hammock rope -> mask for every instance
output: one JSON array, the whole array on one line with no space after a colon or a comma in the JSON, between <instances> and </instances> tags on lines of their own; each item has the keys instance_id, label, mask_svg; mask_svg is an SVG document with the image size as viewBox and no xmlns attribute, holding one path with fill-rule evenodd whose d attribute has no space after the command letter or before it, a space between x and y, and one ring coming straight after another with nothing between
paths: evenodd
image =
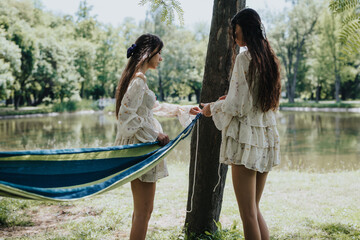
<instances>
[{"instance_id":1,"label":"hammock rope","mask_svg":"<svg viewBox=\"0 0 360 240\"><path fill-rule=\"evenodd\" d=\"M134 144L130 145L106 147L46 150L18 151L14 151L0 152L0 196L38 200L57 201L67 201L81 199L108 191L124 184L137 178L158 164L178 143L189 135L201 114L198 114L195 118L177 137L170 141L167 145L160 147L157 142Z\"/></svg>"}]
</instances>

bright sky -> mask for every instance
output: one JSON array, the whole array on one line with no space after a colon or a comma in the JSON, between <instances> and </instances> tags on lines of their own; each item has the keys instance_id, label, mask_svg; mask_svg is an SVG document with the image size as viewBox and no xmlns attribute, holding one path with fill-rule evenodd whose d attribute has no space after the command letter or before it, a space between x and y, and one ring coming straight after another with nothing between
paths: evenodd
<instances>
[{"instance_id":1,"label":"bright sky","mask_svg":"<svg viewBox=\"0 0 360 240\"><path fill-rule=\"evenodd\" d=\"M146 11L150 5L140 6L138 4L141 0L87 0L88 4L93 6L92 13L96 15L99 21L105 23L110 23L114 26L121 24L126 17L132 17L137 21L144 20ZM184 17L185 27L192 28L195 23L200 22L207 22L210 27L211 21L213 4L214 0L179 0L184 11ZM74 15L79 6L80 0L42 0L45 9L57 13ZM290 5L286 0L247 0L247 6L252 8L260 12L265 9L269 10L275 13ZM175 23L179 23L177 18Z\"/></svg>"}]
</instances>

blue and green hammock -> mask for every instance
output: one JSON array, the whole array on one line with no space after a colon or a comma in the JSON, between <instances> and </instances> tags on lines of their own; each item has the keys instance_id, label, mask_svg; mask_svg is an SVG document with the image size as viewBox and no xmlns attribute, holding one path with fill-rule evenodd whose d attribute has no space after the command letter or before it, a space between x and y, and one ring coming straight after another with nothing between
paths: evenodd
<instances>
[{"instance_id":1,"label":"blue and green hammock","mask_svg":"<svg viewBox=\"0 0 360 240\"><path fill-rule=\"evenodd\" d=\"M0 152L0 196L39 200L65 201L81 199L111 190L137 178L151 169L183 139L189 135L200 115L199 113L192 122L174 139L164 146L160 147L157 142L134 144L130 145L95 148L84 148L49 150L13 151Z\"/></svg>"}]
</instances>

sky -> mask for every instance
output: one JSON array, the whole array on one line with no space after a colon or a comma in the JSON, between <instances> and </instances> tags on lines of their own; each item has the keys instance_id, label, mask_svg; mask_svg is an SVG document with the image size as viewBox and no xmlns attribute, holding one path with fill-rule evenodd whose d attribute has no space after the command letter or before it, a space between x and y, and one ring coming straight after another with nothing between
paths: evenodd
<instances>
[{"instance_id":1,"label":"sky","mask_svg":"<svg viewBox=\"0 0 360 240\"><path fill-rule=\"evenodd\" d=\"M146 10L149 8L149 4L142 6L139 5L140 0L87 0L88 4L93 6L92 14L97 15L98 20L103 23L109 23L115 26L120 25L126 17L132 17L138 22L145 19ZM211 21L213 4L214 0L179 0L184 11L184 23L186 28L191 28L198 22L207 22L210 27ZM45 9L59 14L67 14L74 15L79 6L80 0L42 0ZM284 0L247 0L246 5L260 12L265 10L265 9L275 13L281 10L285 7L290 5ZM179 23L177 17L174 22Z\"/></svg>"}]
</instances>

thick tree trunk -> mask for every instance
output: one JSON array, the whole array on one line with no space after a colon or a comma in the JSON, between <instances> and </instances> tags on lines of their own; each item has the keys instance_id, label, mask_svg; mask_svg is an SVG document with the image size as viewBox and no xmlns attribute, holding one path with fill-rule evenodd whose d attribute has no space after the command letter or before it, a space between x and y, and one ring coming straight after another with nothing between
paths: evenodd
<instances>
[{"instance_id":1,"label":"thick tree trunk","mask_svg":"<svg viewBox=\"0 0 360 240\"><path fill-rule=\"evenodd\" d=\"M189 211L192 205L192 211L187 213L185 226L188 234L192 236L202 234L206 231L213 232L217 230L214 220L218 222L221 209L222 200L225 181L227 170L227 166L223 165L220 169L221 177L221 182L214 193L214 188L218 181L219 156L219 152L221 140L221 133L216 128L211 118L202 117L193 132L191 144L191 159L189 179L188 202L187 207ZM235 15L237 11L245 7L245 0L215 0L214 3L212 20L208 46L201 98L200 100L204 103L214 101L224 94L228 88L232 65L232 61L234 54L233 48L232 29L230 23L231 18ZM199 125L199 137L196 168L195 167L195 160L197 140L197 128ZM194 194L192 199L193 190L194 186ZM193 187L195 175L195 184Z\"/></svg>"}]
</instances>

